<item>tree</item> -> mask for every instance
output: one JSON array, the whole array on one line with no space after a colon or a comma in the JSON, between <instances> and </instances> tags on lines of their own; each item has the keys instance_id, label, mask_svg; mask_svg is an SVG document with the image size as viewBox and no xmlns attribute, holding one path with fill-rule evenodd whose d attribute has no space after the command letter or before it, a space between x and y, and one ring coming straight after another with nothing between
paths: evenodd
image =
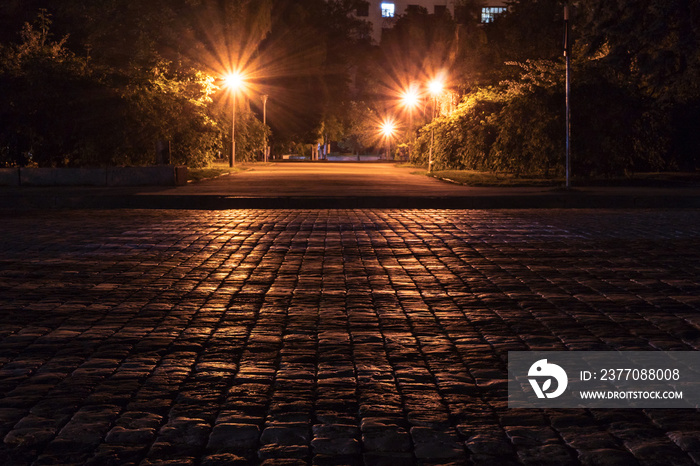
<instances>
[{"instance_id":1,"label":"tree","mask_svg":"<svg viewBox=\"0 0 700 466\"><path fill-rule=\"evenodd\" d=\"M353 78L364 74L366 51L369 46L369 25L351 15L362 0L275 0L270 33L260 46L259 56L266 57L267 78L263 80L270 88L269 116L277 139L315 143L326 127L332 127L332 119L345 108L344 104L353 99Z\"/></svg>"},{"instance_id":2,"label":"tree","mask_svg":"<svg viewBox=\"0 0 700 466\"><path fill-rule=\"evenodd\" d=\"M661 101L680 102L699 99L700 93L700 29L700 3L692 0L627 0L619 2L611 2L603 0L589 0L580 4L582 40L583 50L590 59L597 61L616 73L617 78L635 85L646 94Z\"/></svg>"},{"instance_id":3,"label":"tree","mask_svg":"<svg viewBox=\"0 0 700 466\"><path fill-rule=\"evenodd\" d=\"M423 129L412 154L413 161L425 164L430 145L433 149L435 168L467 168L505 171L516 174L552 175L562 172L564 147L564 68L561 56L562 19L560 2L553 0L540 0L532 2L518 1L509 4L509 11L484 28L489 42L480 55L482 62L488 61L487 56L517 59L503 63L509 71L496 67L491 77L469 90L455 113L438 119ZM645 84L650 74L639 73L632 79L624 79L633 71L630 67L635 61L615 59L615 66L607 66L611 44L595 49L588 43L589 50L597 50L597 55L582 53L596 26L595 22L588 24L582 14L574 15L577 37L581 37L574 47L572 94L572 166L574 174L580 176L616 176L638 171L670 168L674 162L669 156L672 140L686 145L685 155L676 162L678 166L692 166L696 159L689 159L690 134L687 122L681 123L676 114L688 115L696 128L700 111L692 112L693 107L685 104L681 107L686 113L669 112L662 103L661 94L654 94ZM671 85L667 91L670 96L678 89ZM434 134L434 142L430 144L430 134ZM661 72L655 65L650 71ZM669 48L666 42L660 48Z\"/></svg>"},{"instance_id":4,"label":"tree","mask_svg":"<svg viewBox=\"0 0 700 466\"><path fill-rule=\"evenodd\" d=\"M6 163L17 164L66 165L141 164L154 162L154 143L160 139L170 140L174 161L195 166L205 164L222 150L229 112L214 102L216 84L212 74L222 68L212 58L227 51L226 44L207 42L203 39L210 24L238 22L257 34L265 34L265 3L240 0L235 2L157 1L140 4L123 0L113 0L96 4L82 0L67 0L56 5L48 1L60 19L43 9L33 24L24 26L20 42L3 46L0 79L9 91L0 98L0 113L11 122L2 129L2 153ZM242 140L259 140L260 125L243 118L238 135ZM70 30L74 33L57 41L52 39L52 30ZM257 145L241 143L241 155L251 157L245 150L257 150ZM260 40L249 37L253 44L248 49L255 51Z\"/></svg>"},{"instance_id":5,"label":"tree","mask_svg":"<svg viewBox=\"0 0 700 466\"><path fill-rule=\"evenodd\" d=\"M0 96L0 119L5 123L0 130L0 143L4 164L11 165L32 163L45 165L68 164L81 146L86 153L96 150L86 138L94 130L104 137L103 132L91 124L92 110L90 104L91 97L111 101L114 96L96 82L85 70L85 63L65 47L67 36L54 41L50 32L51 14L42 9L32 24L26 22L22 29L20 43L3 46L0 50L0 84L4 91Z\"/></svg>"},{"instance_id":6,"label":"tree","mask_svg":"<svg viewBox=\"0 0 700 466\"><path fill-rule=\"evenodd\" d=\"M598 69L620 86L629 88L630 92L646 100L660 121L665 121L665 130L658 128L660 138L671 140L670 151L664 156L668 166L689 170L700 168L700 142L697 137L697 129L700 124L700 51L700 3L693 0L629 0L618 2L608 2L601 0L589 0L581 3L578 13L581 37L581 50L590 61L599 64Z\"/></svg>"}]
</instances>

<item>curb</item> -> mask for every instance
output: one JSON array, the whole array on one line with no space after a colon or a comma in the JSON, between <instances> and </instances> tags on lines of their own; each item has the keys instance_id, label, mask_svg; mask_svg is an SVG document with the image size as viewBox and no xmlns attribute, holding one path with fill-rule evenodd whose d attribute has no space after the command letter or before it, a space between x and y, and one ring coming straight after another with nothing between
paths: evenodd
<instances>
[{"instance_id":1,"label":"curb","mask_svg":"<svg viewBox=\"0 0 700 466\"><path fill-rule=\"evenodd\" d=\"M238 197L215 195L106 194L90 196L76 194L52 192L41 194L1 196L0 208L7 210L68 209L155 209L180 210L274 209L445 209L449 210L466 209L691 209L700 208L700 196L676 195L652 196L616 195L601 195L577 193L555 193L518 196L501 196L495 195L448 197L418 197L396 196L368 197Z\"/></svg>"}]
</instances>

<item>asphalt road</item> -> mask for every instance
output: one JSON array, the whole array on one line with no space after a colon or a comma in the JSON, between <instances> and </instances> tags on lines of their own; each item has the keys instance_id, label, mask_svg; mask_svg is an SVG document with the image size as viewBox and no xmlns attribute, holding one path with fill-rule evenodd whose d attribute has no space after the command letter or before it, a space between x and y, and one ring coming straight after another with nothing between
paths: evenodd
<instances>
[{"instance_id":1,"label":"asphalt road","mask_svg":"<svg viewBox=\"0 0 700 466\"><path fill-rule=\"evenodd\" d=\"M181 194L216 194L247 197L293 196L306 197L335 197L400 195L405 196L441 196L469 192L468 188L443 182L421 175L412 174L416 169L396 167L394 163L273 163L266 165L252 165L250 169L233 175L175 188L171 192Z\"/></svg>"},{"instance_id":2,"label":"asphalt road","mask_svg":"<svg viewBox=\"0 0 700 466\"><path fill-rule=\"evenodd\" d=\"M0 209L93 208L204 209L273 208L295 208L314 209L337 208L431 208L454 209L533 208L700 208L700 187L647 188L576 188L567 192L556 188L520 187L504 188L462 186L414 174L412 168L400 168L388 163L276 163L270 165L255 164L247 171L177 187L136 187L108 188L82 187L0 188Z\"/></svg>"}]
</instances>

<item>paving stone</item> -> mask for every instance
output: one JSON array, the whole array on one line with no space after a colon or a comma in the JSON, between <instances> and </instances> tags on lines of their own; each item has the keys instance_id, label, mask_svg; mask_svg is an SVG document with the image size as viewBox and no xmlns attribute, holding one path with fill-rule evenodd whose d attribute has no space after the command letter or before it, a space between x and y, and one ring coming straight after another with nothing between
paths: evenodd
<instances>
[{"instance_id":1,"label":"paving stone","mask_svg":"<svg viewBox=\"0 0 700 466\"><path fill-rule=\"evenodd\" d=\"M466 443L467 448L474 454L480 454L494 456L504 456L512 454L514 451L512 446L503 433L482 433L471 436Z\"/></svg>"},{"instance_id":2,"label":"paving stone","mask_svg":"<svg viewBox=\"0 0 700 466\"><path fill-rule=\"evenodd\" d=\"M150 443L154 436L155 436L156 430L147 428L133 429L128 429L119 426L115 426L108 432L104 442L110 443L127 444L145 444Z\"/></svg>"},{"instance_id":3,"label":"paving stone","mask_svg":"<svg viewBox=\"0 0 700 466\"><path fill-rule=\"evenodd\" d=\"M261 436L260 441L262 444L291 445L307 445L310 439L310 434L308 426L294 427L271 426L264 429Z\"/></svg>"},{"instance_id":4,"label":"paving stone","mask_svg":"<svg viewBox=\"0 0 700 466\"><path fill-rule=\"evenodd\" d=\"M362 456L358 455L318 454L314 454L311 464L315 466L363 466Z\"/></svg>"},{"instance_id":5,"label":"paving stone","mask_svg":"<svg viewBox=\"0 0 700 466\"><path fill-rule=\"evenodd\" d=\"M191 457L183 458L163 460L155 460L145 459L139 464L143 466L189 466L195 464L195 459Z\"/></svg>"},{"instance_id":6,"label":"paving stone","mask_svg":"<svg viewBox=\"0 0 700 466\"><path fill-rule=\"evenodd\" d=\"M506 372L509 350L700 350L700 210L544 210L249 210L225 211L64 211L0 216L0 464L254 464L258 463L367 464L694 464L700 462L697 410L508 410Z\"/></svg>"},{"instance_id":7,"label":"paving stone","mask_svg":"<svg viewBox=\"0 0 700 466\"><path fill-rule=\"evenodd\" d=\"M560 465L564 466L569 465L573 466L578 464L578 460L572 456L572 453L565 446L558 444L546 444L536 447L520 448L517 452L519 459L526 465Z\"/></svg>"},{"instance_id":8,"label":"paving stone","mask_svg":"<svg viewBox=\"0 0 700 466\"><path fill-rule=\"evenodd\" d=\"M245 457L232 454L221 454L209 455L203 458L201 464L203 466L225 466L229 465L240 466L251 464Z\"/></svg>"},{"instance_id":9,"label":"paving stone","mask_svg":"<svg viewBox=\"0 0 700 466\"><path fill-rule=\"evenodd\" d=\"M388 430L372 430L362 435L362 442L363 446L366 451L385 452L404 452L409 451L411 447L409 434L402 428Z\"/></svg>"},{"instance_id":10,"label":"paving stone","mask_svg":"<svg viewBox=\"0 0 700 466\"><path fill-rule=\"evenodd\" d=\"M700 452L700 431L692 431L688 432L668 432L667 435L674 443L684 451L689 452Z\"/></svg>"},{"instance_id":11,"label":"paving stone","mask_svg":"<svg viewBox=\"0 0 700 466\"><path fill-rule=\"evenodd\" d=\"M416 460L413 454L407 453L392 452L388 453L374 452L363 454L363 463L367 466L412 466L416 465Z\"/></svg>"},{"instance_id":12,"label":"paving stone","mask_svg":"<svg viewBox=\"0 0 700 466\"><path fill-rule=\"evenodd\" d=\"M177 417L172 419L159 430L157 437L159 441L168 442L176 444L189 445L195 447L205 445L211 428L209 424L202 419L182 417Z\"/></svg>"},{"instance_id":13,"label":"paving stone","mask_svg":"<svg viewBox=\"0 0 700 466\"><path fill-rule=\"evenodd\" d=\"M360 452L360 445L357 439L342 437L336 437L334 438L314 438L311 442L313 449L316 454L337 456L359 454Z\"/></svg>"},{"instance_id":14,"label":"paving stone","mask_svg":"<svg viewBox=\"0 0 700 466\"><path fill-rule=\"evenodd\" d=\"M312 427L314 437L321 438L357 438L360 434L360 429L354 425L340 424L317 424Z\"/></svg>"},{"instance_id":15,"label":"paving stone","mask_svg":"<svg viewBox=\"0 0 700 466\"><path fill-rule=\"evenodd\" d=\"M11 431L4 437L3 442L7 445L13 447L20 447L24 448L33 447L46 443L55 437L56 433L56 430L52 428L25 428L23 429L15 429Z\"/></svg>"},{"instance_id":16,"label":"paving stone","mask_svg":"<svg viewBox=\"0 0 700 466\"><path fill-rule=\"evenodd\" d=\"M415 448L415 456L421 459L435 459L454 458L464 456L464 449L460 444L456 436L452 433L424 427L412 427L410 432Z\"/></svg>"},{"instance_id":17,"label":"paving stone","mask_svg":"<svg viewBox=\"0 0 700 466\"><path fill-rule=\"evenodd\" d=\"M691 460L682 450L665 438L639 439L632 439L624 444L634 456L639 459L640 463L652 465L669 464L677 465L692 464Z\"/></svg>"},{"instance_id":18,"label":"paving stone","mask_svg":"<svg viewBox=\"0 0 700 466\"><path fill-rule=\"evenodd\" d=\"M507 426L505 430L511 442L516 446L533 446L556 443L560 442L558 435L549 427L534 427L512 426Z\"/></svg>"},{"instance_id":19,"label":"paving stone","mask_svg":"<svg viewBox=\"0 0 700 466\"><path fill-rule=\"evenodd\" d=\"M131 464L135 463L139 460L143 453L143 448L135 446L126 446L120 445L118 446L103 444L98 448L93 456L83 464L91 466L105 465L112 466Z\"/></svg>"},{"instance_id":20,"label":"paving stone","mask_svg":"<svg viewBox=\"0 0 700 466\"><path fill-rule=\"evenodd\" d=\"M257 445L260 434L260 430L257 425L249 424L232 424L225 423L214 426L209 438L207 449L213 451L222 451L234 449L246 449L251 448Z\"/></svg>"},{"instance_id":21,"label":"paving stone","mask_svg":"<svg viewBox=\"0 0 700 466\"><path fill-rule=\"evenodd\" d=\"M500 466L509 466L522 465L522 462L518 458L514 458L484 454L473 454L469 456L469 459L473 464L478 465L496 464Z\"/></svg>"},{"instance_id":22,"label":"paving stone","mask_svg":"<svg viewBox=\"0 0 700 466\"><path fill-rule=\"evenodd\" d=\"M268 459L259 464L266 466L278 466L276 465L285 466L305 466L308 464L305 460L295 459L286 458L284 459L278 458L274 459Z\"/></svg>"},{"instance_id":23,"label":"paving stone","mask_svg":"<svg viewBox=\"0 0 700 466\"><path fill-rule=\"evenodd\" d=\"M618 449L602 448L602 449L583 451L579 453L578 458L581 465L588 466L616 466L635 465L639 464L636 458L630 452Z\"/></svg>"},{"instance_id":24,"label":"paving stone","mask_svg":"<svg viewBox=\"0 0 700 466\"><path fill-rule=\"evenodd\" d=\"M307 458L310 454L310 449L308 445L297 446L281 445L271 444L273 445L263 445L258 452L258 456L261 460L274 459L302 459Z\"/></svg>"}]
</instances>

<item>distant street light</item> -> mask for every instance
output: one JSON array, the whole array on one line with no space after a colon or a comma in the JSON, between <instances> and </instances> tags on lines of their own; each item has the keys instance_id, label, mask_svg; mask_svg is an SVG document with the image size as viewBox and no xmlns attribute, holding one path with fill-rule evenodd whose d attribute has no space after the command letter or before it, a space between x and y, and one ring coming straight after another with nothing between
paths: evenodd
<instances>
[{"instance_id":1,"label":"distant street light","mask_svg":"<svg viewBox=\"0 0 700 466\"><path fill-rule=\"evenodd\" d=\"M380 131L384 138L386 143L386 158L389 159L390 157L390 150L391 140L394 136L396 131L396 127L395 123L393 119L385 119L382 123L380 127Z\"/></svg>"},{"instance_id":2,"label":"distant street light","mask_svg":"<svg viewBox=\"0 0 700 466\"><path fill-rule=\"evenodd\" d=\"M237 93L244 84L245 80L244 76L236 71L225 76L224 77L224 82L226 86L230 91L232 95L232 130L231 134L232 140L232 151L229 160L229 167L235 167L235 148L236 150L235 136L236 103L236 97Z\"/></svg>"},{"instance_id":3,"label":"distant street light","mask_svg":"<svg viewBox=\"0 0 700 466\"><path fill-rule=\"evenodd\" d=\"M443 77L436 77L428 83L428 89L429 93L435 97L442 93L445 85Z\"/></svg>"},{"instance_id":4,"label":"distant street light","mask_svg":"<svg viewBox=\"0 0 700 466\"><path fill-rule=\"evenodd\" d=\"M443 92L444 86L444 79L441 77L436 77L428 83L428 89L429 93L433 96L433 111L432 120L434 120L436 116L437 104L438 96ZM429 151L428 172L432 172L433 157L434 135L434 127L431 120L431 141Z\"/></svg>"},{"instance_id":5,"label":"distant street light","mask_svg":"<svg viewBox=\"0 0 700 466\"><path fill-rule=\"evenodd\" d=\"M411 111L419 104L420 100L420 95L418 90L416 86L411 86L403 92L401 96L401 101L404 107Z\"/></svg>"}]
</instances>

